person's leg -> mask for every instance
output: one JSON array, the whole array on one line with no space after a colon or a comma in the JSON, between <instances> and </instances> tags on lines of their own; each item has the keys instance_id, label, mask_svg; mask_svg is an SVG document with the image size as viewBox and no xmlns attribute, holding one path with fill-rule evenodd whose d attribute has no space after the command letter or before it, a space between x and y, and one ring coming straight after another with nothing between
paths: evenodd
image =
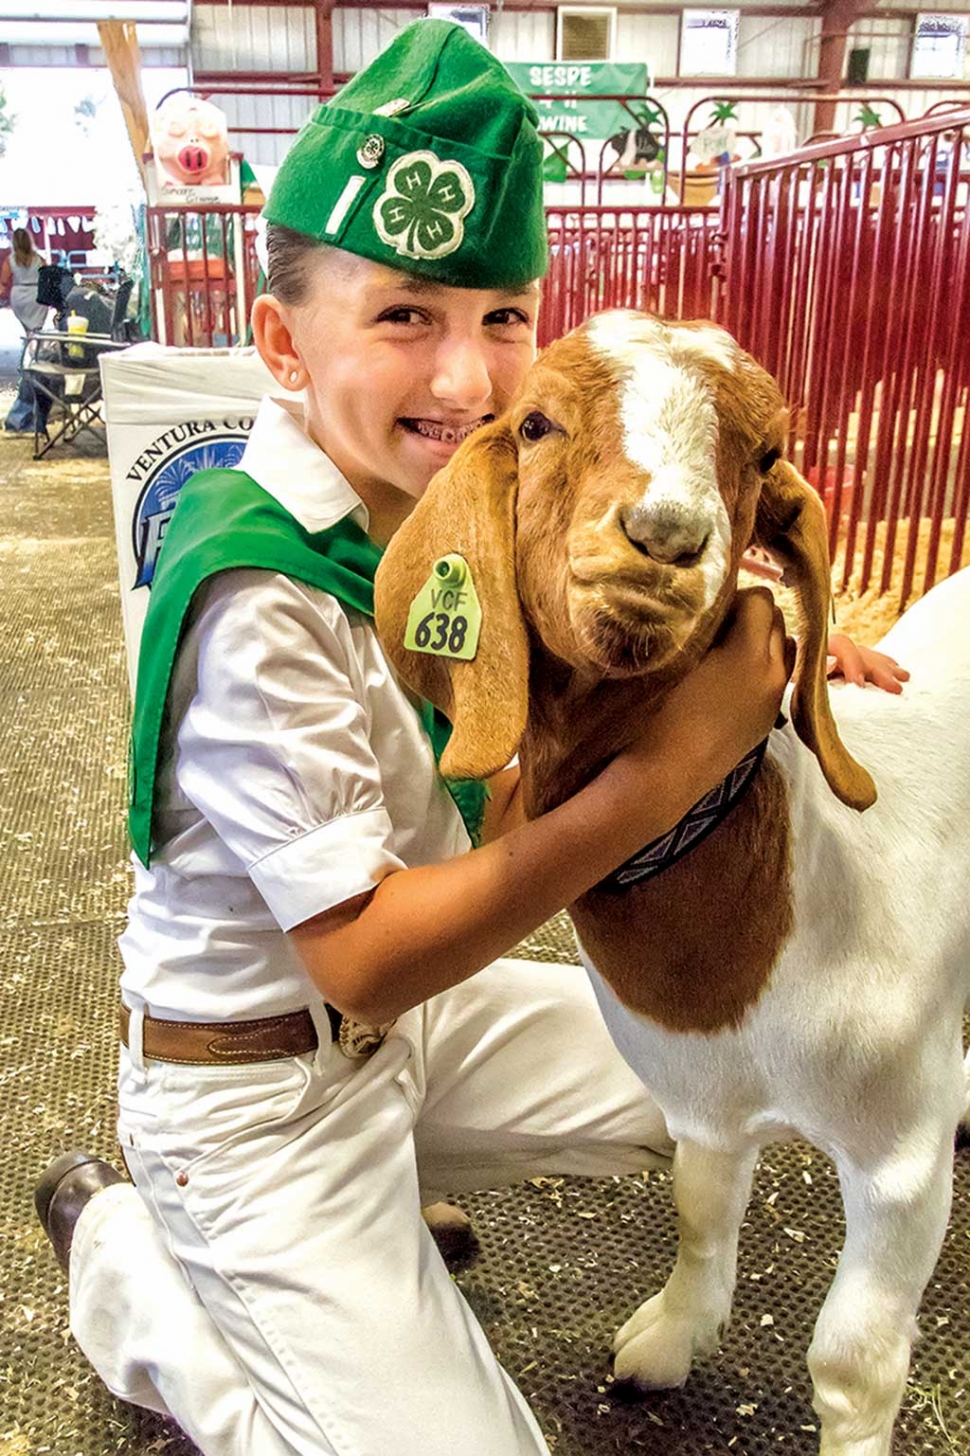
<instances>
[{"instance_id":1,"label":"person's leg","mask_svg":"<svg viewBox=\"0 0 970 1456\"><path fill-rule=\"evenodd\" d=\"M26 348L27 338L25 334L18 363L17 384L17 395L13 404L5 419L5 430L12 432L28 433L33 429L34 407L34 395L23 367L24 355Z\"/></svg>"},{"instance_id":2,"label":"person's leg","mask_svg":"<svg viewBox=\"0 0 970 1456\"><path fill-rule=\"evenodd\" d=\"M116 1396L173 1418L207 1456L293 1456L293 1447L282 1438L261 1409L244 1372L169 1251L139 1192L123 1182L93 1196L77 1222L69 1267L72 1334L106 1385Z\"/></svg>"},{"instance_id":3,"label":"person's leg","mask_svg":"<svg viewBox=\"0 0 970 1456\"><path fill-rule=\"evenodd\" d=\"M516 1387L498 1365L473 1315L452 1282L421 1217L412 1135L414 1110L406 1069L413 1052L405 1037L393 1034L368 1063L354 1071L336 1049L322 1074L302 1059L247 1068L178 1068L146 1063L146 1091L129 1100L121 1121L124 1152L163 1238L160 1246L91 1273L92 1302L105 1315L125 1282L135 1303L145 1292L145 1265L156 1278L166 1258L169 1295L152 1301L133 1347L138 1370L115 1371L115 1383L144 1399L143 1376L159 1391L158 1364L164 1357L174 1382L162 1392L165 1405L193 1435L199 1428L196 1358L187 1342L179 1352L175 1330L187 1307L171 1272L182 1270L242 1373L241 1399L251 1400L276 1434L277 1447L253 1441L250 1450L318 1456L392 1451L401 1456L542 1456L547 1451L538 1427ZM73 1285L81 1302L93 1236L86 1235ZM236 1450L207 1434L199 1442L207 1456Z\"/></svg>"},{"instance_id":4,"label":"person's leg","mask_svg":"<svg viewBox=\"0 0 970 1456\"><path fill-rule=\"evenodd\" d=\"M503 959L412 1013L423 1018L423 1055L415 1061L412 1073L421 1110L415 1133L422 1194L427 1198L500 1186L539 1174L568 1173L602 1176L670 1166L673 1149L661 1112L615 1048L582 967Z\"/></svg>"},{"instance_id":5,"label":"person's leg","mask_svg":"<svg viewBox=\"0 0 970 1456\"><path fill-rule=\"evenodd\" d=\"M113 1193L96 1221L93 1206L78 1225L72 1271L73 1324L83 1347L112 1389L146 1405L168 1409L209 1456L252 1450L280 1452L378 1450L390 1441L397 1456L483 1452L482 1456L533 1456L546 1450L538 1428L444 1269L419 1216L421 1196L501 1184L542 1171L611 1174L669 1162L670 1146L660 1114L615 1051L581 968L503 961L402 1019L396 1036L357 1072L338 1062L339 1080L312 1077L304 1090L278 1065L254 1104L245 1068L209 1078L205 1096L193 1071L148 1066L147 1085L129 1100L120 1125L126 1157L155 1217L132 1203L129 1189ZM411 1127L417 1111L422 1187L419 1195ZM267 1423L259 1439L245 1433L248 1421ZM196 1378L203 1365L210 1372L206 1388Z\"/></svg>"}]
</instances>

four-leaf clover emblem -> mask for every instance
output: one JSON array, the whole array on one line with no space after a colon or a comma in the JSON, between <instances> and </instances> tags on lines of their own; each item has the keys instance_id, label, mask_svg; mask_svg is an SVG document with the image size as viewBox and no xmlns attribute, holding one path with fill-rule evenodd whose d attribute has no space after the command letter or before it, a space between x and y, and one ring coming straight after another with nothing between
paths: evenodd
<instances>
[{"instance_id":1,"label":"four-leaf clover emblem","mask_svg":"<svg viewBox=\"0 0 970 1456\"><path fill-rule=\"evenodd\" d=\"M385 189L374 206L373 220L380 239L403 257L418 259L437 259L456 251L463 239L463 221L475 204L474 182L465 167L453 160L442 160L429 150L407 154L398 160L389 172Z\"/></svg>"}]
</instances>

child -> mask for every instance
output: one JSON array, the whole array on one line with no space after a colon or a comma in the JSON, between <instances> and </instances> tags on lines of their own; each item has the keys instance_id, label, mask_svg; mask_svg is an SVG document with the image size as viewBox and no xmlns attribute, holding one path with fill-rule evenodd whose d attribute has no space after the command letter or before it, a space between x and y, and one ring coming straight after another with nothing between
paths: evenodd
<instances>
[{"instance_id":1,"label":"child","mask_svg":"<svg viewBox=\"0 0 970 1456\"><path fill-rule=\"evenodd\" d=\"M680 817L772 728L786 679L784 630L768 596L743 595L733 631L645 729L643 740L552 814L521 823L513 769L495 781L478 850L469 848L483 804L454 800L436 771L429 711L416 706L391 674L372 629L372 580L380 549L466 434L506 408L531 364L545 245L537 116L494 59L456 25L426 20L408 29L299 134L269 199L270 293L254 305L254 338L282 393L263 404L238 472L194 478L176 511L153 590L136 705L132 826L137 876L124 952L119 1138L134 1185L82 1153L56 1163L37 1194L42 1219L70 1272L72 1330L104 1380L120 1396L172 1414L206 1455L534 1456L547 1450L535 1420L449 1277L419 1212L433 1198L544 1173L632 1173L670 1156L664 1121L611 1045L581 970L496 958Z\"/></svg>"}]
</instances>

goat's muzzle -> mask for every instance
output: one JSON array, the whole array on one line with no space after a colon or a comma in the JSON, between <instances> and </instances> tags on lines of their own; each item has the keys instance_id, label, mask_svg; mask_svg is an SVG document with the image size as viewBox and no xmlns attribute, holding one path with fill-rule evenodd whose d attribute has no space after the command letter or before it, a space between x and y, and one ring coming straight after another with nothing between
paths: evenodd
<instances>
[{"instance_id":1,"label":"goat's muzzle","mask_svg":"<svg viewBox=\"0 0 970 1456\"><path fill-rule=\"evenodd\" d=\"M577 666L594 667L608 677L638 675L665 667L691 636L701 610L702 592L700 573L657 562L642 550L625 541L623 549L573 564L572 587L569 596L569 614L576 650L563 655Z\"/></svg>"},{"instance_id":2,"label":"goat's muzzle","mask_svg":"<svg viewBox=\"0 0 970 1456\"><path fill-rule=\"evenodd\" d=\"M681 568L689 568L698 564L710 535L707 522L698 519L695 513L683 511L677 504L669 502L639 502L634 506L620 512L619 525L632 546L658 563Z\"/></svg>"}]
</instances>

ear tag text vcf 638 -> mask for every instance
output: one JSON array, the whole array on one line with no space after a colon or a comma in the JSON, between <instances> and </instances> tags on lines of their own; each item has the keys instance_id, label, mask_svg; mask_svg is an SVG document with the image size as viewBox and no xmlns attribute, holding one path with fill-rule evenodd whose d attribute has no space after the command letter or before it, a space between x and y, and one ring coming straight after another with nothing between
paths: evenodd
<instances>
[{"instance_id":1,"label":"ear tag text vcf 638","mask_svg":"<svg viewBox=\"0 0 970 1456\"><path fill-rule=\"evenodd\" d=\"M435 562L431 575L411 604L404 641L406 649L440 657L471 661L476 655L482 620L481 609L468 564L460 554L449 554Z\"/></svg>"}]
</instances>

